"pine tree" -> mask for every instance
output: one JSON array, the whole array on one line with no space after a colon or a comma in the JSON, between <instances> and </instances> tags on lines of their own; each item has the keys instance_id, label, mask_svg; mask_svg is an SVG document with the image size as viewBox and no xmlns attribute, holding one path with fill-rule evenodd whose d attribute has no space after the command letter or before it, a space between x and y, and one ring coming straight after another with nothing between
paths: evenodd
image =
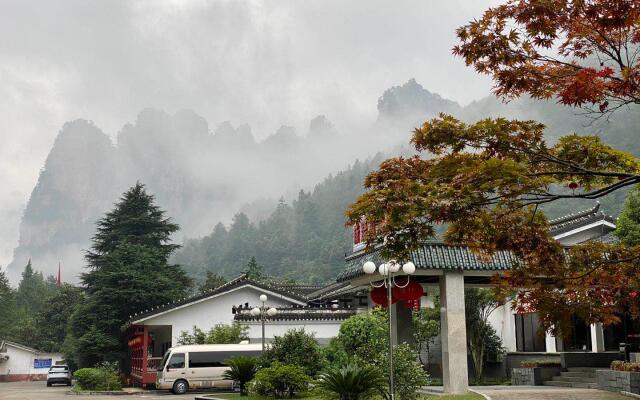
<instances>
[{"instance_id":1,"label":"pine tree","mask_svg":"<svg viewBox=\"0 0 640 400\"><path fill-rule=\"evenodd\" d=\"M8 279L3 271L1 269L0 272L0 338L8 338L12 336L12 332L17 316L17 310L15 293L9 284Z\"/></svg>"},{"instance_id":2,"label":"pine tree","mask_svg":"<svg viewBox=\"0 0 640 400\"><path fill-rule=\"evenodd\" d=\"M30 258L22 274L22 278L19 284L16 296L16 302L18 307L24 311L29 316L33 316L42 308L48 293L48 288L41 272L35 272L32 266L31 260Z\"/></svg>"},{"instance_id":3,"label":"pine tree","mask_svg":"<svg viewBox=\"0 0 640 400\"><path fill-rule=\"evenodd\" d=\"M625 202L624 207L618 219L615 234L623 243L629 246L640 244L640 186L636 186L628 195Z\"/></svg>"},{"instance_id":4,"label":"pine tree","mask_svg":"<svg viewBox=\"0 0 640 400\"><path fill-rule=\"evenodd\" d=\"M206 278L204 282L199 286L199 292L203 293L217 288L223 285L227 282L225 278L215 273L210 271L206 271Z\"/></svg>"},{"instance_id":5,"label":"pine tree","mask_svg":"<svg viewBox=\"0 0 640 400\"><path fill-rule=\"evenodd\" d=\"M68 351L72 352L80 366L92 365L103 360L115 361L123 358L126 350L121 328L131 315L151 306L172 301L186 295L191 285L191 281L180 267L168 263L169 255L180 246L171 243L171 235L179 229L154 202L153 196L146 193L144 185L138 183L124 194L113 210L109 212L97 224L97 232L93 238L91 250L86 254L88 272L82 274L82 281L86 288L87 300L72 316L72 328L73 340L68 341L76 344L76 348Z\"/></svg>"},{"instance_id":6,"label":"pine tree","mask_svg":"<svg viewBox=\"0 0 640 400\"><path fill-rule=\"evenodd\" d=\"M262 277L262 267L258 265L258 264L255 257L251 257L251 258L247 265L247 270L246 268L245 272L250 279L260 280Z\"/></svg>"}]
</instances>

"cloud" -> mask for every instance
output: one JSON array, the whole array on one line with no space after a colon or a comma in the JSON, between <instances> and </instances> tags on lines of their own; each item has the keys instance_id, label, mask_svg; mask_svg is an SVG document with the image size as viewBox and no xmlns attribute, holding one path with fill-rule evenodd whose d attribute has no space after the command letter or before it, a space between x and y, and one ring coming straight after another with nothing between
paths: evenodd
<instances>
[{"instance_id":1,"label":"cloud","mask_svg":"<svg viewBox=\"0 0 640 400\"><path fill-rule=\"evenodd\" d=\"M340 1L336 0L208 1L126 1L88 2L81 0L54 2L16 0L4 2L0 20L0 86L4 95L0 98L0 201L0 264L7 265L16 242L20 215L55 137L63 122L81 117L93 121L114 138L125 122L134 120L139 110L152 106L172 112L185 108L195 110L214 126L225 120L251 124L256 138L264 138L285 123L306 130L310 119L322 113L344 131L372 122L376 116L376 100L385 89L414 77L430 90L464 104L489 93L490 82L451 56L455 28L480 14L490 3L464 0L442 2L397 0L393 2L378 0Z\"/></svg>"}]
</instances>

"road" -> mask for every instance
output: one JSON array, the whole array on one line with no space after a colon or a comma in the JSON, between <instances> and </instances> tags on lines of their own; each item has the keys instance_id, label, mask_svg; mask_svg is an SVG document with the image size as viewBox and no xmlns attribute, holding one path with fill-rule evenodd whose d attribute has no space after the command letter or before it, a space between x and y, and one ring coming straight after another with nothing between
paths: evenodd
<instances>
[{"instance_id":1,"label":"road","mask_svg":"<svg viewBox=\"0 0 640 400\"><path fill-rule=\"evenodd\" d=\"M149 400L160 399L158 400L188 399L193 400L196 395L195 392L180 396L174 395L167 391L152 392L140 394L112 396L104 395L67 395L70 387L64 386L59 386L47 387L45 382L15 382L7 383L0 383L0 400L129 400L142 399Z\"/></svg>"},{"instance_id":2,"label":"road","mask_svg":"<svg viewBox=\"0 0 640 400\"><path fill-rule=\"evenodd\" d=\"M609 392L592 389L582 389L566 388L543 386L492 386L490 387L474 387L473 389L484 394L489 396L492 400L509 400L513 399L520 400L629 400L629 398L616 393Z\"/></svg>"}]
</instances>

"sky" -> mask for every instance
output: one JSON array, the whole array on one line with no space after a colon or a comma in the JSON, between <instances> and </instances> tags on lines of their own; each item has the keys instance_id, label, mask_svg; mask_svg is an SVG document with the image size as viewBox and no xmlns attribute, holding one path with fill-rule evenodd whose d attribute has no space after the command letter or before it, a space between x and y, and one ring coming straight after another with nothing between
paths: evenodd
<instances>
[{"instance_id":1,"label":"sky","mask_svg":"<svg viewBox=\"0 0 640 400\"><path fill-rule=\"evenodd\" d=\"M66 121L81 118L90 120L114 138L125 123L132 121L141 110L150 106L171 112L191 108L208 120L212 128L224 121L252 124L254 135L262 139L284 124L301 127L318 114L325 114L342 132L376 120L376 101L385 89L414 78L430 91L465 104L490 94L491 82L451 55L456 28L479 15L496 0L393 0L301 0L245 1L238 0L60 1L0 0L0 184L0 266L8 265L17 242L21 215L56 135Z\"/></svg>"}]
</instances>

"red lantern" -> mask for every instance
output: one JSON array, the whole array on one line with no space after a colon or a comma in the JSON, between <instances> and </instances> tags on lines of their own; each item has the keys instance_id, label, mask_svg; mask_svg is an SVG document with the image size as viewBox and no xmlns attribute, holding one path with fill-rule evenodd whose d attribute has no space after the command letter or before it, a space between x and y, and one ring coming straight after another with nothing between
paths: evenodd
<instances>
[{"instance_id":1,"label":"red lantern","mask_svg":"<svg viewBox=\"0 0 640 400\"><path fill-rule=\"evenodd\" d=\"M383 286L384 287L378 287L371 289L370 296L373 302L376 304L386 308L388 304L387 303L387 288ZM392 304L397 303L398 299L392 291Z\"/></svg>"},{"instance_id":2,"label":"red lantern","mask_svg":"<svg viewBox=\"0 0 640 400\"><path fill-rule=\"evenodd\" d=\"M421 285L415 281L411 281L404 287L395 287L393 290L394 296L401 300L410 301L417 300L424 295L424 291Z\"/></svg>"}]
</instances>

